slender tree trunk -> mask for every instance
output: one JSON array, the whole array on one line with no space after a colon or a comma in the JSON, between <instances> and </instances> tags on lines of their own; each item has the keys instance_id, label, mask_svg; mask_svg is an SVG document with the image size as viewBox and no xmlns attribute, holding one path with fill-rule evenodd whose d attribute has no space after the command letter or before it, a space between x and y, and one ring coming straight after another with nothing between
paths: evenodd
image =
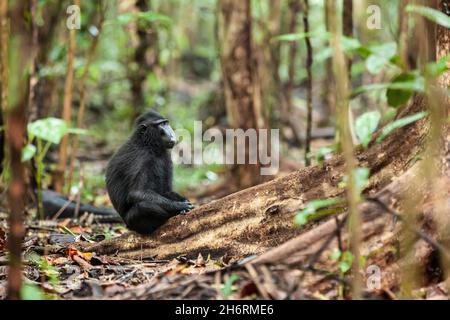
<instances>
[{"instance_id":1,"label":"slender tree trunk","mask_svg":"<svg viewBox=\"0 0 450 320\"><path fill-rule=\"evenodd\" d=\"M326 105L326 117L331 118L335 115L336 111L336 103L334 94L336 85L335 80L333 76L332 61L330 57L325 63L325 69L326 73L325 78L323 89L324 90L323 94ZM325 6L324 11L325 9L325 19L327 33L331 31L329 19L329 15L330 15L328 6Z\"/></svg>"},{"instance_id":2,"label":"slender tree trunk","mask_svg":"<svg viewBox=\"0 0 450 320\"><path fill-rule=\"evenodd\" d=\"M36 73L39 73L39 70L47 64L48 59L54 37L58 29L57 24L60 20L60 15L63 11L62 9L64 1L63 0L59 0L54 4L48 4L43 7L42 13L45 24L37 27L37 42L39 45L37 46L36 69ZM50 77L38 77L34 89L32 103L29 107L29 116L28 121L31 122L46 117L52 104L52 98L55 87L55 80Z\"/></svg>"},{"instance_id":3,"label":"slender tree trunk","mask_svg":"<svg viewBox=\"0 0 450 320\"><path fill-rule=\"evenodd\" d=\"M408 58L408 34L409 28L408 29L409 20L409 16L406 14L405 10L408 0L399 0L398 11L399 28L398 33L399 55L403 69L406 71L410 69Z\"/></svg>"},{"instance_id":4,"label":"slender tree trunk","mask_svg":"<svg viewBox=\"0 0 450 320\"><path fill-rule=\"evenodd\" d=\"M343 7L343 35L350 38L353 37L353 0L344 0ZM348 72L350 79L351 77L351 72L350 74L352 62L351 60L347 58L347 65L349 72Z\"/></svg>"},{"instance_id":5,"label":"slender tree trunk","mask_svg":"<svg viewBox=\"0 0 450 320\"><path fill-rule=\"evenodd\" d=\"M25 203L26 188L24 171L24 167L21 161L21 154L25 139L26 114L29 91L28 90L30 66L30 58L29 53L31 49L30 45L31 41L29 33L24 21L23 17L28 8L27 1L16 1L14 7L11 12L11 34L14 35L15 41L11 50L16 56L13 63L10 67L10 83L16 84L11 90L11 94L9 99L11 106L8 110L8 125L7 134L11 172L11 181L8 187L8 202L10 207L8 244L9 258L8 287L8 299L20 299L20 292L22 281L21 258L22 250L21 246L24 235L24 228L23 223ZM1 5L2 17L6 6L6 1L2 1Z\"/></svg>"},{"instance_id":6,"label":"slender tree trunk","mask_svg":"<svg viewBox=\"0 0 450 320\"><path fill-rule=\"evenodd\" d=\"M99 40L101 33L105 15L105 8L103 8L103 2L99 2L100 12L100 18L98 30L98 34L93 38L91 45L88 52L86 62L83 73L81 77L79 88L80 104L77 115L77 119L76 124L77 128L81 128L83 123L83 119L85 110L86 96L86 84L89 72L89 68L95 56L96 50ZM69 171L67 184L69 192L71 187L72 183L74 167L78 149L79 141L79 136L75 135L73 138L73 144L70 157L69 166Z\"/></svg>"},{"instance_id":7,"label":"slender tree trunk","mask_svg":"<svg viewBox=\"0 0 450 320\"><path fill-rule=\"evenodd\" d=\"M67 56L67 71L64 92L64 99L62 117L68 126L71 126L72 122L72 106L73 86L74 64L76 45L76 30L74 29L69 30L69 44ZM59 156L57 169L54 173L54 187L57 192L62 192L65 182L65 173L67 164L67 160L69 140L69 135L67 133L61 140L59 151ZM79 0L75 0L75 4L79 6Z\"/></svg>"},{"instance_id":8,"label":"slender tree trunk","mask_svg":"<svg viewBox=\"0 0 450 320\"><path fill-rule=\"evenodd\" d=\"M312 124L312 101L313 87L312 89L313 81L312 74L313 54L311 42L309 36L305 37L305 42L307 50L306 68L307 72L307 120L305 148L304 160L306 166L309 166L311 162L310 152ZM303 20L304 28L304 33L309 33L309 21L308 17L309 13L309 5L308 0L304 0Z\"/></svg>"},{"instance_id":9,"label":"slender tree trunk","mask_svg":"<svg viewBox=\"0 0 450 320\"><path fill-rule=\"evenodd\" d=\"M252 51L252 38L251 4L250 0L237 1L227 0L219 0L219 38L221 42L220 49L220 57L224 86L226 107L230 126L235 129L257 129L265 127L260 107L260 89L257 83L256 70L254 63ZM249 142L241 146L235 146L234 161L239 148L245 148L245 164L234 164L231 170L234 188L241 189L257 184L261 181L259 158L256 164L249 164L250 148L255 151L256 146L251 146Z\"/></svg>"},{"instance_id":10,"label":"slender tree trunk","mask_svg":"<svg viewBox=\"0 0 450 320\"><path fill-rule=\"evenodd\" d=\"M344 25L342 29L336 14L336 4L333 5L328 1L330 16L330 25L332 29L331 44L333 51L333 69L335 79L338 79L336 89L336 93L338 125L338 130L344 158L346 163L345 171L347 179L347 195L349 216L351 222L350 227L351 233L350 240L353 257L352 270L353 277L352 290L352 299L361 299L361 277L359 271L359 266L361 235L360 227L361 223L361 219L357 207L359 199L359 194L356 188L355 177L355 171L357 163L354 157L353 145L349 122L349 114L350 112L349 99L351 87L350 81L349 70L341 44L342 34L341 30L348 31L344 18ZM347 10L344 6L344 15Z\"/></svg>"},{"instance_id":11,"label":"slender tree trunk","mask_svg":"<svg viewBox=\"0 0 450 320\"><path fill-rule=\"evenodd\" d=\"M0 175L2 174L4 169L5 149L5 136L6 124L4 120L4 115L7 111L8 89L8 42L9 26L9 22L7 14L7 1L1 1L0 6L0 44L1 42L0 51L0 126L4 127L0 132Z\"/></svg>"},{"instance_id":12,"label":"slender tree trunk","mask_svg":"<svg viewBox=\"0 0 450 320\"><path fill-rule=\"evenodd\" d=\"M145 107L144 83L148 74L153 71L158 61L158 34L156 29L151 25L146 25L137 23L137 30L138 44L134 54L134 65L130 74L131 90L134 112L132 119L133 120L142 112ZM151 5L149 0L136 0L136 6L140 12L145 12L151 9Z\"/></svg>"}]
</instances>

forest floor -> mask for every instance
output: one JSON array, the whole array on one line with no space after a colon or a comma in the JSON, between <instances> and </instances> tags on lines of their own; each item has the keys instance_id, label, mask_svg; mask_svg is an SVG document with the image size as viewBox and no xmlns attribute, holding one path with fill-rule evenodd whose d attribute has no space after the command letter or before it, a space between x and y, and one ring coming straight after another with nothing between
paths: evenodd
<instances>
[{"instance_id":1,"label":"forest floor","mask_svg":"<svg viewBox=\"0 0 450 320\"><path fill-rule=\"evenodd\" d=\"M263 266L260 271L264 275L261 283L257 276L255 268L244 263L253 257L238 260L225 256L214 259L200 255L194 261L181 256L171 260L159 260L152 257L143 257L139 259L126 259L113 255L97 255L92 252L80 252L72 244L77 241L97 242L104 239L106 234L113 237L123 233L124 229L121 225L96 225L86 221L82 224L69 219L57 222L53 220L39 221L27 221L28 233L23 245L27 296L31 298L64 299L222 299L240 299L271 298L275 299L326 298L320 291L309 293L302 291L299 285L301 271L297 268L287 265ZM5 219L1 219L0 230L0 299L4 299L6 294L7 257L5 253ZM36 290L39 286L43 290Z\"/></svg>"}]
</instances>

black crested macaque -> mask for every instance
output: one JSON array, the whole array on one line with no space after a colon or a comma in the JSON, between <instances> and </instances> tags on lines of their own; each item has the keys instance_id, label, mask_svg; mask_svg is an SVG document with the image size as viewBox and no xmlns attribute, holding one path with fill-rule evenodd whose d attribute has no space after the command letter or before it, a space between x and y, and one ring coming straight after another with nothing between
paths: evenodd
<instances>
[{"instance_id":1,"label":"black crested macaque","mask_svg":"<svg viewBox=\"0 0 450 320\"><path fill-rule=\"evenodd\" d=\"M184 197L172 191L172 173L173 167L170 152L176 142L176 136L169 124L168 120L153 110L150 110L136 119L134 131L131 136L110 159L106 172L106 186L113 205L123 219L129 229L142 234L150 234L163 224L171 217L191 210L194 206Z\"/></svg>"}]
</instances>

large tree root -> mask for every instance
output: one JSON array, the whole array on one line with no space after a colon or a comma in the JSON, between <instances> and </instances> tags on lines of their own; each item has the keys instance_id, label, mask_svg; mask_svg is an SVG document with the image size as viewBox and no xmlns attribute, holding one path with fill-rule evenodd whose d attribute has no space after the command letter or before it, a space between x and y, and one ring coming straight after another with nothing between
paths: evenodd
<instances>
[{"instance_id":1,"label":"large tree root","mask_svg":"<svg viewBox=\"0 0 450 320\"><path fill-rule=\"evenodd\" d=\"M226 254L237 257L262 253L304 232L306 228L298 228L292 223L295 212L311 200L341 196L344 190L338 186L343 177L344 163L341 156L335 156L323 165L306 168L274 180L236 193L197 208L187 214L174 217L152 235L146 237L131 233L96 244L80 245L83 250L94 251L100 254L112 254L117 253L123 256L132 258L149 257L167 258L182 255L196 256L199 252L205 255L222 255ZM413 164L416 156L420 153L423 139L427 130L424 120L398 130L380 144L372 145L369 150L359 151L356 155L359 165L370 168L372 174L367 193L373 194L392 182L393 178L402 174ZM416 97L415 101L406 112L412 113L423 108L424 103L422 97Z\"/></svg>"}]
</instances>

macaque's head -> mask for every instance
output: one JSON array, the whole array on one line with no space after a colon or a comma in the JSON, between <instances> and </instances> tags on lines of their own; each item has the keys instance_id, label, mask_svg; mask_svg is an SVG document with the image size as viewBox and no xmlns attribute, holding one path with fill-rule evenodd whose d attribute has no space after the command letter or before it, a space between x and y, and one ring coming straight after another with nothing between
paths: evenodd
<instances>
[{"instance_id":1,"label":"macaque's head","mask_svg":"<svg viewBox=\"0 0 450 320\"><path fill-rule=\"evenodd\" d=\"M169 149L173 148L176 142L176 137L175 133L169 124L169 121L161 115L156 112L152 110L148 110L147 112L138 117L135 124L136 128L135 135L137 135L140 141L141 141L146 145L159 148Z\"/></svg>"}]
</instances>

